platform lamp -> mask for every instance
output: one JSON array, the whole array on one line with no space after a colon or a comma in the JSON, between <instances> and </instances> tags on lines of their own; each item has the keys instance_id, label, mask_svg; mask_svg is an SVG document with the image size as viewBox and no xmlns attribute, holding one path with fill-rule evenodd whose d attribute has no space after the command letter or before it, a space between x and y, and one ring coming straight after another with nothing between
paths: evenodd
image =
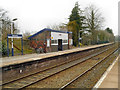
<instances>
[{"instance_id":1,"label":"platform lamp","mask_svg":"<svg viewBox=\"0 0 120 90\"><path fill-rule=\"evenodd\" d=\"M16 18L12 20L11 25L11 34L13 34L13 24L15 20L16 22L17 18ZM11 38L12 44L12 56L14 56L14 52L13 43L13 38Z\"/></svg>"}]
</instances>

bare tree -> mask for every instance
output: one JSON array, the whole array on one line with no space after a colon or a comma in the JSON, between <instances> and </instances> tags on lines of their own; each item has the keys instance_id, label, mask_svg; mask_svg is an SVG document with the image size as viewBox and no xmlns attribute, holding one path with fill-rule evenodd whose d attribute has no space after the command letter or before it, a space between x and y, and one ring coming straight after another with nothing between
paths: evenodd
<instances>
[{"instance_id":1,"label":"bare tree","mask_svg":"<svg viewBox=\"0 0 120 90\"><path fill-rule=\"evenodd\" d=\"M27 40L30 35L30 32L26 32L24 33L23 34L23 39L26 40Z\"/></svg>"},{"instance_id":2,"label":"bare tree","mask_svg":"<svg viewBox=\"0 0 120 90\"><path fill-rule=\"evenodd\" d=\"M5 11L5 10L0 8L0 28L2 36L2 39L5 39L8 33L10 33L10 29L11 25L10 23L11 23L10 19L6 16L7 11Z\"/></svg>"},{"instance_id":3,"label":"bare tree","mask_svg":"<svg viewBox=\"0 0 120 90\"><path fill-rule=\"evenodd\" d=\"M93 5L89 5L91 6L85 8L85 10L86 22L88 29L92 35L93 40L93 44L95 44L97 41L97 31L95 30L101 30L101 29L103 26L104 18L102 17L102 13L100 12L98 8Z\"/></svg>"},{"instance_id":4,"label":"bare tree","mask_svg":"<svg viewBox=\"0 0 120 90\"><path fill-rule=\"evenodd\" d=\"M0 8L0 31L2 35L2 39L5 40L7 38L7 34L10 34L11 29L11 25L12 21L11 20L7 14L8 12L3 9ZM16 25L13 23L13 33L16 33L20 31L18 30Z\"/></svg>"},{"instance_id":5,"label":"bare tree","mask_svg":"<svg viewBox=\"0 0 120 90\"><path fill-rule=\"evenodd\" d=\"M102 26L103 26L104 18L103 19L102 14L96 6L92 5L90 5L90 6L85 8L86 22L88 26L89 30L91 30L91 32L94 30L101 30Z\"/></svg>"},{"instance_id":6,"label":"bare tree","mask_svg":"<svg viewBox=\"0 0 120 90\"><path fill-rule=\"evenodd\" d=\"M68 31L67 28L68 27L64 24L63 23L59 24L58 25L56 24L47 26L47 28L60 31Z\"/></svg>"},{"instance_id":7,"label":"bare tree","mask_svg":"<svg viewBox=\"0 0 120 90\"><path fill-rule=\"evenodd\" d=\"M3 10L5 9L0 8L0 20L4 17L7 12L8 11Z\"/></svg>"}]
</instances>

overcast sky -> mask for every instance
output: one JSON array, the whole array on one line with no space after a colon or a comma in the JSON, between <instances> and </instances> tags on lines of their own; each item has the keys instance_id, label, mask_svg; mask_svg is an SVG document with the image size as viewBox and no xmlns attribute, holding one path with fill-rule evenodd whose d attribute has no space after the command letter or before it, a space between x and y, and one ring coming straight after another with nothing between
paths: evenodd
<instances>
[{"instance_id":1,"label":"overcast sky","mask_svg":"<svg viewBox=\"0 0 120 90\"><path fill-rule=\"evenodd\" d=\"M78 1L80 6L80 8L84 10L84 8L88 6L89 4L93 4L96 5L97 9L98 7L102 13L102 15L105 19L105 24L104 22L105 28L108 27L112 28L115 35L119 34L118 33L118 1L120 0L0 0L0 8L2 8L8 11L9 16L13 19L14 18L18 18L17 22L16 20L17 25L21 31L21 32L25 32L28 31L32 33L34 33L42 29L48 27L46 26L62 23L66 23L68 22L68 18L71 13L71 11L74 6L76 1Z\"/></svg>"},{"instance_id":2,"label":"overcast sky","mask_svg":"<svg viewBox=\"0 0 120 90\"><path fill-rule=\"evenodd\" d=\"M118 21L118 33L120 36L120 0L118 6L119 4L118 8L119 6L118 11L118 16L119 14Z\"/></svg>"}]
</instances>

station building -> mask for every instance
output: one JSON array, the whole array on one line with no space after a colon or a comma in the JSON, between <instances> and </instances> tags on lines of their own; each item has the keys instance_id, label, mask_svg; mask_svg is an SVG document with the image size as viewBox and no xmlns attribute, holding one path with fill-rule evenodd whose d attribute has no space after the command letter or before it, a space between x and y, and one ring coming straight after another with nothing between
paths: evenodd
<instances>
[{"instance_id":1,"label":"station building","mask_svg":"<svg viewBox=\"0 0 120 90\"><path fill-rule=\"evenodd\" d=\"M67 32L54 30L45 28L46 29L41 30L38 32L29 37L28 39L30 39L30 47L34 48L36 50L40 49L38 50L43 50L43 52L53 52L60 51L72 48L73 41L72 36L72 32Z\"/></svg>"}]
</instances>

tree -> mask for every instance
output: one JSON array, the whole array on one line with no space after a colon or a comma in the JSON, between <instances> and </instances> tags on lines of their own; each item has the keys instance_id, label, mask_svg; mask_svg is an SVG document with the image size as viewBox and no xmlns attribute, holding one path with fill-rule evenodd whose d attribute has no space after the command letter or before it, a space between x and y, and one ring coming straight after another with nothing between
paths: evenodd
<instances>
[{"instance_id":1,"label":"tree","mask_svg":"<svg viewBox=\"0 0 120 90\"><path fill-rule=\"evenodd\" d=\"M103 18L101 13L100 13L99 9L94 6L95 5L90 5L90 6L85 8L86 21L87 25L89 31L92 35L93 42L91 43L95 44L97 41L97 31L95 30L101 30L101 29L103 25L104 18Z\"/></svg>"},{"instance_id":2,"label":"tree","mask_svg":"<svg viewBox=\"0 0 120 90\"><path fill-rule=\"evenodd\" d=\"M7 13L7 11L5 11L5 10L0 8L0 21L1 23L0 23L0 26L1 26L1 32L2 32L2 34L4 34L9 31L7 29L9 28L10 23L8 23L9 22L9 18L8 17L6 17L6 13ZM7 31L6 31L7 30Z\"/></svg>"},{"instance_id":3,"label":"tree","mask_svg":"<svg viewBox=\"0 0 120 90\"><path fill-rule=\"evenodd\" d=\"M3 41L2 44L2 56L8 55L7 54L7 49L5 41ZM1 52L1 51L0 50L0 52Z\"/></svg>"},{"instance_id":4,"label":"tree","mask_svg":"<svg viewBox=\"0 0 120 90\"><path fill-rule=\"evenodd\" d=\"M74 8L73 7L72 12L69 18L68 27L69 31L72 31L73 33L72 37L73 35L73 42L74 40L73 45L75 46L79 45L79 36L82 36L79 34L83 33L79 31L83 29L82 25L83 27L83 22L85 17L84 17L82 13L84 12L79 8L79 6L78 2L76 2Z\"/></svg>"},{"instance_id":5,"label":"tree","mask_svg":"<svg viewBox=\"0 0 120 90\"><path fill-rule=\"evenodd\" d=\"M78 35L77 30L79 27L77 23L75 22L77 21L72 21L68 23L68 30L71 31L72 31L73 44L75 46L79 45L78 44Z\"/></svg>"},{"instance_id":6,"label":"tree","mask_svg":"<svg viewBox=\"0 0 120 90\"><path fill-rule=\"evenodd\" d=\"M97 33L96 37L97 36L96 40L97 40L96 44L100 44L104 43L113 42L114 40L113 36L105 30L99 30L95 32ZM83 39L82 42L84 45L88 45L91 44L92 40L93 42L92 38L92 34L88 33L84 33L83 37L81 38Z\"/></svg>"},{"instance_id":7,"label":"tree","mask_svg":"<svg viewBox=\"0 0 120 90\"><path fill-rule=\"evenodd\" d=\"M108 26L105 30L109 33L113 35L113 33L112 28L111 30Z\"/></svg>"},{"instance_id":8,"label":"tree","mask_svg":"<svg viewBox=\"0 0 120 90\"><path fill-rule=\"evenodd\" d=\"M115 39L115 37L113 33L112 29L111 29L108 27L104 30L110 34L110 39L109 40L113 42Z\"/></svg>"},{"instance_id":9,"label":"tree","mask_svg":"<svg viewBox=\"0 0 120 90\"><path fill-rule=\"evenodd\" d=\"M82 44L85 45L90 45L92 40L91 35L90 33L84 33L82 36Z\"/></svg>"},{"instance_id":10,"label":"tree","mask_svg":"<svg viewBox=\"0 0 120 90\"><path fill-rule=\"evenodd\" d=\"M2 55L7 55L7 47L6 49L7 45L6 47L7 43L6 45L7 41L7 34L11 34L11 25L12 21L11 20L8 16L7 14L8 12L3 9L0 8L0 32L1 38L0 38L2 42L0 44L1 45L0 49L0 53L2 53ZM18 31L18 30L15 25L14 23L13 26L13 33L17 31ZM1 47L2 47L2 48L1 49Z\"/></svg>"},{"instance_id":11,"label":"tree","mask_svg":"<svg viewBox=\"0 0 120 90\"><path fill-rule=\"evenodd\" d=\"M0 28L2 29L0 29L2 33L2 39L5 40L7 39L7 34L10 34L11 32L11 25L12 21L11 20L8 16L7 14L8 12L3 9L0 8ZM14 23L13 24L13 33L14 33L17 32L15 33L19 32L19 31Z\"/></svg>"},{"instance_id":12,"label":"tree","mask_svg":"<svg viewBox=\"0 0 120 90\"><path fill-rule=\"evenodd\" d=\"M30 35L30 32L26 32L24 33L23 34L23 39L26 40L27 40Z\"/></svg>"},{"instance_id":13,"label":"tree","mask_svg":"<svg viewBox=\"0 0 120 90\"><path fill-rule=\"evenodd\" d=\"M57 24L47 26L47 28L60 31L68 31L67 28L66 24L62 23L60 24L57 25Z\"/></svg>"}]
</instances>

